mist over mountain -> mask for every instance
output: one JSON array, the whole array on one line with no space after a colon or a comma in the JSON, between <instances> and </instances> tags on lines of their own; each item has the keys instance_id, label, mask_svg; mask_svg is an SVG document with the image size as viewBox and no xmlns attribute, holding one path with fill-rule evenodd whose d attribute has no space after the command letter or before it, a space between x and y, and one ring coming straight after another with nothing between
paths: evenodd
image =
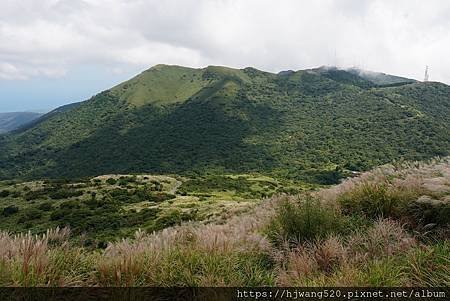
<instances>
[{"instance_id":1,"label":"mist over mountain","mask_svg":"<svg viewBox=\"0 0 450 301\"><path fill-rule=\"evenodd\" d=\"M6 113L0 113L0 134L15 130L25 125L38 118L42 115L41 113L27 112L8 112Z\"/></svg>"},{"instance_id":2,"label":"mist over mountain","mask_svg":"<svg viewBox=\"0 0 450 301\"><path fill-rule=\"evenodd\" d=\"M435 82L421 82L382 73L321 67L316 69L295 71L284 71L277 74L261 71L253 68L237 69L215 66L198 69L165 65L158 65L121 84L98 94L87 101L52 112L31 126L9 135L0 137L0 178L77 177L113 173L137 173L142 172L165 173L263 172L279 176L311 180L320 180L339 169L362 170L394 160L402 159L415 160L447 155L450 149L450 86Z\"/></svg>"}]
</instances>

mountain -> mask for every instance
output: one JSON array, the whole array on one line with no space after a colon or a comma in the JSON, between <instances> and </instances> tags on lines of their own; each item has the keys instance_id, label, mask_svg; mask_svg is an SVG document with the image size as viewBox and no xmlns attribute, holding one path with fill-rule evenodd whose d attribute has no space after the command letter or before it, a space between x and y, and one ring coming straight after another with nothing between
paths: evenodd
<instances>
[{"instance_id":1,"label":"mountain","mask_svg":"<svg viewBox=\"0 0 450 301\"><path fill-rule=\"evenodd\" d=\"M397 159L415 160L448 155L450 148L450 87L442 83L430 82L396 81L397 77L383 75L374 80L353 71L323 68L283 72L275 74L251 68L237 69L215 66L198 69L158 64L129 80L72 107L52 113L32 126L8 135L0 136L0 178L77 177L113 173L215 173L254 172L269 173L277 176L327 182L341 169L362 170Z\"/></svg>"},{"instance_id":2,"label":"mountain","mask_svg":"<svg viewBox=\"0 0 450 301\"><path fill-rule=\"evenodd\" d=\"M358 68L340 69L336 67L323 66L316 69L311 70L324 76L337 81L351 84L366 88L371 87L377 87L398 86L418 82L415 80L411 79L387 74L383 73L359 69Z\"/></svg>"},{"instance_id":3,"label":"mountain","mask_svg":"<svg viewBox=\"0 0 450 301\"><path fill-rule=\"evenodd\" d=\"M0 134L3 133L7 132L12 131L21 127L40 117L42 114L38 113L28 112L9 112L7 113L0 113Z\"/></svg>"},{"instance_id":4,"label":"mountain","mask_svg":"<svg viewBox=\"0 0 450 301\"><path fill-rule=\"evenodd\" d=\"M380 86L387 85L395 85L418 82L417 81L412 79L396 76L383 73L364 70L363 70L356 68L352 68L347 70L348 72L352 73L372 82L373 83Z\"/></svg>"}]
</instances>

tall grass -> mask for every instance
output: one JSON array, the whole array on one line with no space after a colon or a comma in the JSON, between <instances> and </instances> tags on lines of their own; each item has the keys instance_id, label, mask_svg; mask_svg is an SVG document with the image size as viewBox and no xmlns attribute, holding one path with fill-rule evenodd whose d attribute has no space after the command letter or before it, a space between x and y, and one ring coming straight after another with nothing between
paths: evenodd
<instances>
[{"instance_id":1,"label":"tall grass","mask_svg":"<svg viewBox=\"0 0 450 301\"><path fill-rule=\"evenodd\" d=\"M134 238L109 243L105 250L88 250L69 239L69 229L55 229L37 237L29 233L18 235L0 232L0 286L258 286L271 285L294 286L450 286L450 242L448 234L448 219L442 218L442 206L448 206L450 190L450 165L447 158L427 165L414 163L384 167L345 182L340 185L309 195L291 196L281 195L262 201L260 205L243 215L233 217L221 224L204 224L192 222L153 233L137 231ZM424 203L432 213L420 211Z\"/></svg>"},{"instance_id":2,"label":"tall grass","mask_svg":"<svg viewBox=\"0 0 450 301\"><path fill-rule=\"evenodd\" d=\"M270 240L277 245L281 245L284 241L292 244L296 244L322 238L331 233L338 233L346 231L347 219L341 215L335 208L324 206L319 200L308 195L293 198L283 197L274 217L270 223L267 230L267 234Z\"/></svg>"},{"instance_id":3,"label":"tall grass","mask_svg":"<svg viewBox=\"0 0 450 301\"><path fill-rule=\"evenodd\" d=\"M405 163L395 166L384 166L372 172L364 174L360 177L346 182L331 189L319 192L320 196L332 202L337 202L346 214L361 214L371 219L384 218L392 218L399 220L415 230L426 230L434 226L446 229L450 221L450 165L448 157L441 160L435 160L427 165L422 163Z\"/></svg>"},{"instance_id":4,"label":"tall grass","mask_svg":"<svg viewBox=\"0 0 450 301\"><path fill-rule=\"evenodd\" d=\"M387 265L384 270L378 263L382 261L397 261L396 256L418 247L416 241L397 223L391 220L378 220L372 228L363 230L346 237L333 235L323 240L319 240L301 245L294 249L289 250L285 258L285 264L278 277L278 284L285 286L293 285L297 286L322 286L331 285L342 286L346 285L353 286L363 285L367 286L374 285L390 285L396 281L396 265L391 266ZM375 277L380 281L374 281Z\"/></svg>"}]
</instances>

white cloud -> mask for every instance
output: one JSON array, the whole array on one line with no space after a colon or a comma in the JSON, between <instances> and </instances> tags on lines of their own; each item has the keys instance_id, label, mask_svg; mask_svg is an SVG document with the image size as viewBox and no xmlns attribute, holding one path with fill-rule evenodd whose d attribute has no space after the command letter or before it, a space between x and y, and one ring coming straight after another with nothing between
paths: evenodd
<instances>
[{"instance_id":1,"label":"white cloud","mask_svg":"<svg viewBox=\"0 0 450 301\"><path fill-rule=\"evenodd\" d=\"M266 1L262 0L182 0L178 1L129 0L3 0L0 4L0 79L24 79L36 76L61 76L76 66L86 64L100 64L109 70L123 70L127 65L144 69L159 63L167 63L201 67L210 64L228 65L237 67L252 66L265 70L300 69L324 65L354 66L421 79L426 65L430 65L431 79L450 83L450 1L440 0L419 1L415 0L334 0L305 1L291 0Z\"/></svg>"},{"instance_id":2,"label":"white cloud","mask_svg":"<svg viewBox=\"0 0 450 301\"><path fill-rule=\"evenodd\" d=\"M23 75L21 73L14 65L8 63L4 63L0 62L0 79L12 80L13 79L25 79L27 78Z\"/></svg>"}]
</instances>

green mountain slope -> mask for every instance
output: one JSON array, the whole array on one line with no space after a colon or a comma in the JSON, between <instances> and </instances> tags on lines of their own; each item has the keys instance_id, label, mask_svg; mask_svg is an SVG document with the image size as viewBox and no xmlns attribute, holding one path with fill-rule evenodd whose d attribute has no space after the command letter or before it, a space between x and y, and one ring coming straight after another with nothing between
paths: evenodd
<instances>
[{"instance_id":1,"label":"green mountain slope","mask_svg":"<svg viewBox=\"0 0 450 301\"><path fill-rule=\"evenodd\" d=\"M280 176L312 180L333 177L336 166L360 171L395 159L423 159L438 155L448 155L450 148L450 87L440 83L412 83L391 87L381 87L351 72L343 71L327 73L310 70L273 74L250 68L240 70L213 66L202 69L194 69L175 66L157 65L134 78L69 109L50 116L32 127L9 136L0 136L0 178L35 177L74 177L112 173L152 172L156 173L223 172L265 172Z\"/></svg>"}]
</instances>

